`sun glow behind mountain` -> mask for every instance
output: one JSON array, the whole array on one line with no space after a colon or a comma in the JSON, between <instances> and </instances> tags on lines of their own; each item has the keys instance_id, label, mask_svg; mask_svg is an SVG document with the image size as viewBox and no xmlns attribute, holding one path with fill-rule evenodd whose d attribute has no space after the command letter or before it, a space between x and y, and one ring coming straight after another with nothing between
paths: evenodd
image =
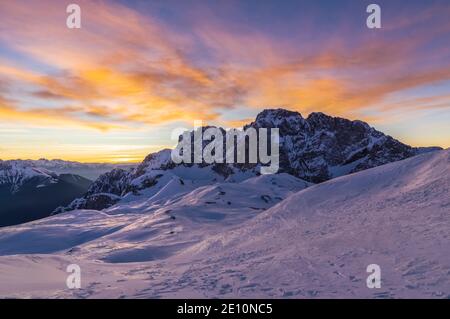
<instances>
[{"instance_id":1,"label":"sun glow behind mountain","mask_svg":"<svg viewBox=\"0 0 450 319\"><path fill-rule=\"evenodd\" d=\"M1 1L0 8L0 158L59 158L89 162L138 162L148 153L175 144L170 138L173 127L190 127L196 119L225 127L238 126L256 115L262 108L281 106L307 114L313 111L321 111L332 115L364 120L403 141L416 146L431 145L450 147L450 51L448 47L450 6L446 1L412 1L406 6L402 1L379 1L383 14L383 29L370 31L365 24L367 4L360 1L263 1L218 1L76 1L82 9L82 29L72 30L65 26L66 4L60 1Z\"/></svg>"}]
</instances>

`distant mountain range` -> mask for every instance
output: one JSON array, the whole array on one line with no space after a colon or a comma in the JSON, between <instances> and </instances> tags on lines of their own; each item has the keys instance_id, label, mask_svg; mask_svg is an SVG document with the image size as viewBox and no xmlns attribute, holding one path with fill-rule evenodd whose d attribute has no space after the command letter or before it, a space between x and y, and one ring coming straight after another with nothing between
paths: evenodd
<instances>
[{"instance_id":1,"label":"distant mountain range","mask_svg":"<svg viewBox=\"0 0 450 319\"><path fill-rule=\"evenodd\" d=\"M18 160L0 161L0 227L10 225L18 224L49 216L57 207L67 205L75 199L85 194L92 183L89 177L95 179L100 175L117 167L129 168L135 166L130 164L123 165L105 164L87 164L69 161L40 159L35 161L31 160Z\"/></svg>"},{"instance_id":2,"label":"distant mountain range","mask_svg":"<svg viewBox=\"0 0 450 319\"><path fill-rule=\"evenodd\" d=\"M100 176L100 175L110 171L116 168L128 169L137 166L137 164L121 164L99 163L83 163L72 161L66 161L58 159L54 159L50 160L44 158L37 160L14 160L2 161L0 158L0 163L17 163L23 166L34 167L39 169L43 169L47 170L52 171L59 174L74 174L79 175L91 180L94 180Z\"/></svg>"},{"instance_id":3,"label":"distant mountain range","mask_svg":"<svg viewBox=\"0 0 450 319\"><path fill-rule=\"evenodd\" d=\"M84 194L92 182L84 177L72 174L60 174L44 169L40 169L23 162L11 161L13 162L0 162L0 227L22 223L49 216L56 207L70 203L73 199Z\"/></svg>"},{"instance_id":4,"label":"distant mountain range","mask_svg":"<svg viewBox=\"0 0 450 319\"><path fill-rule=\"evenodd\" d=\"M366 122L349 120L318 113L312 113L305 120L300 113L281 109L269 109L261 112L252 123L243 128L278 128L280 133L280 173L287 173L311 183L319 183L333 178L404 159L423 153L442 149L438 147L415 148L400 142L371 127ZM151 154L137 167L126 170L118 168L99 177L91 186L86 194L66 207L60 207L56 212L70 211L76 209L103 209L111 206L122 200L130 200L139 196L153 194L173 183L182 183L186 176L213 183L218 181L237 182L259 174L256 164L184 164L176 165L171 161L170 150L163 150L157 153Z\"/></svg>"}]
</instances>

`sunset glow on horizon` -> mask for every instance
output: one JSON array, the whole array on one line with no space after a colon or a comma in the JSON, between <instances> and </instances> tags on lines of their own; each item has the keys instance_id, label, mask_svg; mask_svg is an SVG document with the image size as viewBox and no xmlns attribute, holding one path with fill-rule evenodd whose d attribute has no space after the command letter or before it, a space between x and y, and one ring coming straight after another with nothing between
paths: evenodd
<instances>
[{"instance_id":1,"label":"sunset glow on horizon","mask_svg":"<svg viewBox=\"0 0 450 319\"><path fill-rule=\"evenodd\" d=\"M329 115L361 120L405 143L415 146L433 146L450 147L450 3L442 1L381 1L383 28L369 30L366 25L368 1L194 1L157 0L153 1L116 1L76 0L82 11L82 29L66 28L66 7L70 2L52 0L34 1L6 1L0 0L0 160L54 158L84 162L138 162L151 152L174 145L170 132L177 127L191 128L195 120L226 127L237 127L252 120L262 109L282 107L300 112L305 118L310 112L323 112Z\"/></svg>"}]
</instances>

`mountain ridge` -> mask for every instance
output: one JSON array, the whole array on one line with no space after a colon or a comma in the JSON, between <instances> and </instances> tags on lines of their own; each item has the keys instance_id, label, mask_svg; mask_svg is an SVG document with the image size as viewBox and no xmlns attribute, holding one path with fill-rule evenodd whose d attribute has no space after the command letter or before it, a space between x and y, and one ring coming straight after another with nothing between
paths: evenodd
<instances>
[{"instance_id":1,"label":"mountain ridge","mask_svg":"<svg viewBox=\"0 0 450 319\"><path fill-rule=\"evenodd\" d=\"M436 147L424 148L415 148L405 144L375 129L365 122L357 120L353 121L337 117L332 117L320 112L311 113L305 120L299 112L278 108L280 109L265 109L257 115L254 121L244 126L243 129L252 128L278 128L280 133L280 166L279 173L286 173L312 183L319 183L333 178L404 159L421 153L441 149ZM98 209L110 207L118 202L129 193L137 195L142 191L157 185L161 177L177 168L210 168L217 175L216 179L222 178L228 181L241 180L242 176L250 177L259 175L258 165L252 164L175 164L171 161L170 150L166 149L155 153L149 154L143 162L133 169L126 170L117 169L102 175L95 181L84 197L76 200L67 207L60 207L55 213L78 209Z\"/></svg>"}]
</instances>

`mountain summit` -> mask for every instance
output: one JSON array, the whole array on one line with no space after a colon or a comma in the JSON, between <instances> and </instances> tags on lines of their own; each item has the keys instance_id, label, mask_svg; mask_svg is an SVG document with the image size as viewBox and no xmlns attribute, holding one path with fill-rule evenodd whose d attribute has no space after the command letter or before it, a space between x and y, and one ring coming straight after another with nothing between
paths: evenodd
<instances>
[{"instance_id":1,"label":"mountain summit","mask_svg":"<svg viewBox=\"0 0 450 319\"><path fill-rule=\"evenodd\" d=\"M334 117L321 113L311 113L305 120L300 113L281 109L266 109L259 114L254 122L244 127L265 128L278 128L280 133L280 153L281 171L286 172L311 182L318 183L340 176L404 159L426 151L436 150L441 148L415 148L405 144L371 127L367 123L358 120L352 121L344 118Z\"/></svg>"}]
</instances>

